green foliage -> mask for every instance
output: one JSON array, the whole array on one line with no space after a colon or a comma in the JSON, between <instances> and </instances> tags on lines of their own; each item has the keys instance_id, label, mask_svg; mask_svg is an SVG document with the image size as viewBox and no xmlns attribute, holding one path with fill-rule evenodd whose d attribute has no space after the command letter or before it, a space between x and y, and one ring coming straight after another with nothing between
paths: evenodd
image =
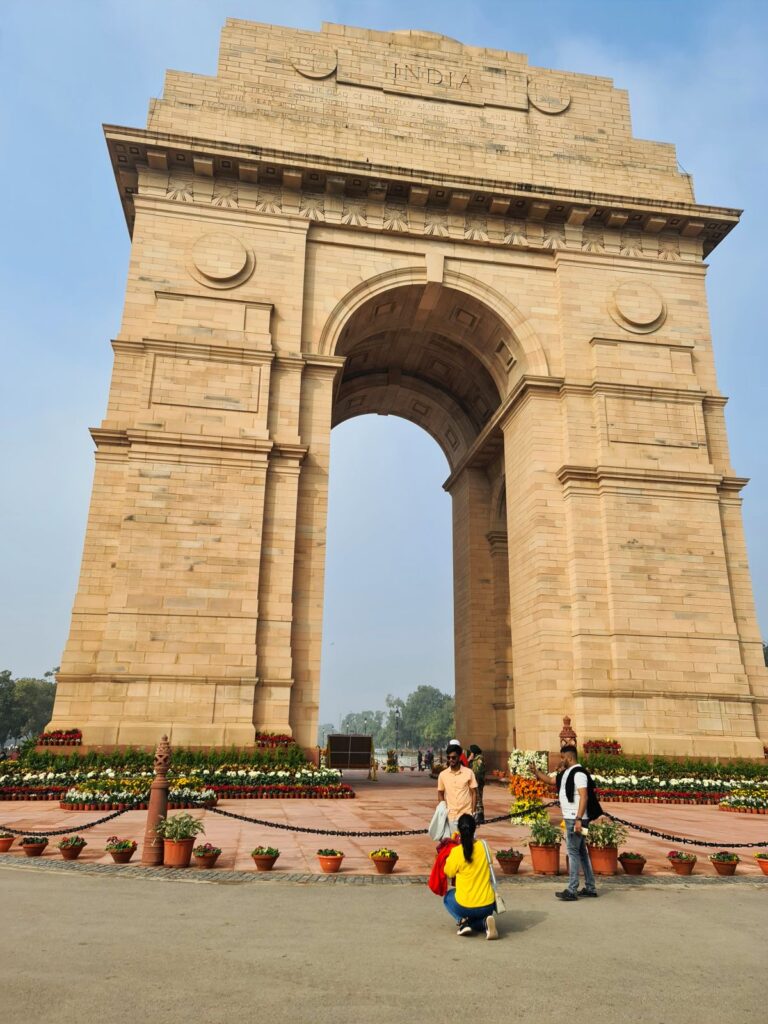
<instances>
[{"instance_id":1,"label":"green foliage","mask_svg":"<svg viewBox=\"0 0 768 1024\"><path fill-rule=\"evenodd\" d=\"M372 735L375 748L390 748L399 747L420 748L445 746L455 733L454 708L454 698L433 686L421 685L404 700L389 694L385 699L386 710L356 712L347 714L341 719L340 732ZM397 710L401 716L396 725Z\"/></svg>"},{"instance_id":2,"label":"green foliage","mask_svg":"<svg viewBox=\"0 0 768 1024\"><path fill-rule=\"evenodd\" d=\"M205 827L203 821L187 813L183 813L164 818L159 821L155 829L158 836L171 841L177 841L188 840L205 831Z\"/></svg>"},{"instance_id":3,"label":"green foliage","mask_svg":"<svg viewBox=\"0 0 768 1024\"><path fill-rule=\"evenodd\" d=\"M342 857L344 852L331 848L322 848L317 850L317 857Z\"/></svg>"},{"instance_id":4,"label":"green foliage","mask_svg":"<svg viewBox=\"0 0 768 1024\"><path fill-rule=\"evenodd\" d=\"M269 770L275 768L301 768L307 763L301 747L295 746L247 751L235 747L213 750L191 750L181 747L172 749L172 767L176 772L193 768L215 768L227 765L234 765ZM132 748L106 753L90 752L84 754L56 752L59 747L37 752L33 749L22 751L21 762L27 770L36 771L98 770L108 768L152 771L154 753L148 751Z\"/></svg>"},{"instance_id":5,"label":"green foliage","mask_svg":"<svg viewBox=\"0 0 768 1024\"><path fill-rule=\"evenodd\" d=\"M51 679L20 678L13 679L10 670L3 670L0 674L0 746L4 746L13 741L17 743L28 738L34 738L40 733L51 718L56 689L51 673L46 673Z\"/></svg>"},{"instance_id":6,"label":"green foliage","mask_svg":"<svg viewBox=\"0 0 768 1024\"><path fill-rule=\"evenodd\" d=\"M529 823L530 833L529 845L546 846L558 845L562 842L563 836L562 830L559 826L554 825L546 816L532 819Z\"/></svg>"},{"instance_id":7,"label":"green foliage","mask_svg":"<svg viewBox=\"0 0 768 1024\"><path fill-rule=\"evenodd\" d=\"M582 757L581 762L592 774L605 775L652 775L662 779L699 778L730 779L738 778L753 779L768 779L768 761L733 760L726 764L720 764L713 760L695 759L674 760L662 757L652 757L624 755L602 755L596 754Z\"/></svg>"},{"instance_id":8,"label":"green foliage","mask_svg":"<svg viewBox=\"0 0 768 1024\"><path fill-rule=\"evenodd\" d=\"M628 829L614 820L590 822L588 829L587 841L589 845L599 849L617 848L626 842L628 837Z\"/></svg>"},{"instance_id":9,"label":"green foliage","mask_svg":"<svg viewBox=\"0 0 768 1024\"><path fill-rule=\"evenodd\" d=\"M251 851L251 857L279 857L279 849L269 846L258 846Z\"/></svg>"}]
</instances>

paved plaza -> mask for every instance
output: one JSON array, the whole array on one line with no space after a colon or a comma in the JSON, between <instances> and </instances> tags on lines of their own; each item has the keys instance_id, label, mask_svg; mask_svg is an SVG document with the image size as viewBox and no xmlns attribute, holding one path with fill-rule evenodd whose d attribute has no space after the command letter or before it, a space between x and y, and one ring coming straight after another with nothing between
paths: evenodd
<instances>
[{"instance_id":1,"label":"paved plaza","mask_svg":"<svg viewBox=\"0 0 768 1024\"><path fill-rule=\"evenodd\" d=\"M557 881L505 886L508 911L500 920L501 942L458 937L439 900L423 885L194 884L203 873L175 873L175 881L22 867L5 860L0 868L0 894L6 926L0 931L0 991L8 1020L34 1020L39 1024L106 1024L161 1019L171 1024L258 1020L279 1024L410 1024L420 1021L442 1024L459 1015L492 1024L521 1020L536 1022L583 1014L594 1024L751 1024L764 1021L764 948L768 887L759 883L606 885L601 898L565 906L553 899ZM571 941L586 967L581 974L565 972L557 965Z\"/></svg>"},{"instance_id":2,"label":"paved plaza","mask_svg":"<svg viewBox=\"0 0 768 1024\"><path fill-rule=\"evenodd\" d=\"M354 785L357 796L351 800L225 800L218 806L229 812L280 824L334 831L394 831L426 828L436 803L436 781L415 772L392 776L380 773L378 782L367 782L364 773L349 772L343 777ZM434 858L434 845L425 834L375 838L309 834L251 824L207 811L193 811L205 819L205 840L223 848L219 864L222 870L254 870L250 852L257 845L274 845L282 851L276 869L293 875L317 873L316 849L330 845L344 851L343 873L369 876L374 869L367 854L381 844L393 847L399 854L397 873L417 877L428 873ZM711 806L610 803L605 807L617 816L663 832L695 838L727 847L734 843L768 842L768 816L726 814ZM67 828L76 833L79 826L103 817L103 812L63 811L56 802L17 802L0 802L0 824L29 831ZM89 843L73 870L84 864L113 863L104 849L106 837L116 834L142 843L146 818L145 811L131 811L83 833ZM531 874L530 858L523 844L529 830L505 821L482 827L480 834L494 850L513 845L527 853L520 870L523 876ZM646 874L670 875L666 854L675 844L631 831L627 846L647 857ZM494 783L485 787L486 817L505 814L512 800L505 785ZM744 850L738 875L763 878L750 850ZM698 856L696 875L714 876L714 870L706 857L711 850L693 847ZM15 843L11 853L0 857L0 863L26 857ZM52 840L44 856L48 860L61 860Z\"/></svg>"}]
</instances>

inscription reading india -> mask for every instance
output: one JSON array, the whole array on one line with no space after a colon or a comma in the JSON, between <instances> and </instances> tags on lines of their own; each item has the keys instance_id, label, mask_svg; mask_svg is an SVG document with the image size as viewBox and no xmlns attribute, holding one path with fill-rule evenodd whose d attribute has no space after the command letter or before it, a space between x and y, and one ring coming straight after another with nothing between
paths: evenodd
<instances>
[{"instance_id":1,"label":"inscription reading india","mask_svg":"<svg viewBox=\"0 0 768 1024\"><path fill-rule=\"evenodd\" d=\"M472 89L469 74L454 70L442 70L436 67L416 64L399 64L395 63L393 71L393 81L398 84L405 84L420 83L433 86L440 86L450 89Z\"/></svg>"}]
</instances>

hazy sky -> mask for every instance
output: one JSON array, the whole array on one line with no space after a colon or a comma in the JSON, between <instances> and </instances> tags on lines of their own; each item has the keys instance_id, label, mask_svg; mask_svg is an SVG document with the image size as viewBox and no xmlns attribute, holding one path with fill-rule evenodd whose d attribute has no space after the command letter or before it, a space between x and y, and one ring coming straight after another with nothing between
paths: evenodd
<instances>
[{"instance_id":1,"label":"hazy sky","mask_svg":"<svg viewBox=\"0 0 768 1024\"><path fill-rule=\"evenodd\" d=\"M130 244L102 137L102 122L143 127L150 97L160 95L166 67L207 74L215 72L219 31L227 15L318 30L323 19L381 29L420 28L445 33L466 43L526 52L532 64L608 76L630 92L635 136L676 143L681 165L693 175L699 202L745 208L744 221L710 257L709 295L720 390L731 399L727 413L734 469L753 478L745 493L745 519L759 618L768 636L768 544L764 533L768 506L768 399L764 354L765 292L763 246L766 232L768 6L761 2L660 0L471 3L410 1L270 4L237 0L49 0L3 0L0 24L0 291L2 498L0 505L0 665L20 674L40 674L60 661L76 584L93 469L89 428L104 415L112 362L110 340L118 330ZM416 427L393 418L366 417L343 424L333 435L326 615L321 721L334 721L343 711L382 706L387 691L403 695L423 681L453 690L450 501L440 487L448 468L436 444Z\"/></svg>"}]
</instances>

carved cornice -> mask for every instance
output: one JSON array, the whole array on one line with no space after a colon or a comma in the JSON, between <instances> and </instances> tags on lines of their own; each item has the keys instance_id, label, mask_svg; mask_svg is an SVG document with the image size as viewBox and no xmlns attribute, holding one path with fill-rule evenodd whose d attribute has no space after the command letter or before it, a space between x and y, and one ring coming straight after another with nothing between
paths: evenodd
<instances>
[{"instance_id":1,"label":"carved cornice","mask_svg":"<svg viewBox=\"0 0 768 1024\"><path fill-rule=\"evenodd\" d=\"M174 449L192 455L216 456L220 458L250 456L266 461L266 457L273 448L273 442L269 439L196 434L187 434L169 431L151 430L129 427L124 429L104 428L92 428L90 432L98 448L115 446L140 450L143 454Z\"/></svg>"},{"instance_id":2,"label":"carved cornice","mask_svg":"<svg viewBox=\"0 0 768 1024\"><path fill-rule=\"evenodd\" d=\"M596 698L662 699L666 701L679 699L684 700L708 701L751 704L768 704L768 697L760 697L749 694L736 695L713 692L680 692L676 691L638 688L634 689L608 688L604 689L583 687L573 690L573 697Z\"/></svg>"},{"instance_id":3,"label":"carved cornice","mask_svg":"<svg viewBox=\"0 0 768 1024\"><path fill-rule=\"evenodd\" d=\"M140 191L139 175L145 171L156 178L152 196L227 210L245 209L244 196L250 188L248 208L257 213L353 227L416 234L467 242L539 249L681 261L699 262L696 242L701 242L706 256L739 221L740 210L675 201L630 197L449 174L444 175L381 164L337 159L116 126L105 126L106 138L128 225L132 230L135 198Z\"/></svg>"},{"instance_id":4,"label":"carved cornice","mask_svg":"<svg viewBox=\"0 0 768 1024\"><path fill-rule=\"evenodd\" d=\"M148 337L140 340L128 339L112 339L113 351L131 354L152 352L187 358L210 359L221 362L246 363L263 365L272 362L275 358L275 353L271 350L211 344L210 339L206 336L198 342L186 338L182 340L167 338L161 339Z\"/></svg>"},{"instance_id":5,"label":"carved cornice","mask_svg":"<svg viewBox=\"0 0 768 1024\"><path fill-rule=\"evenodd\" d=\"M717 474L696 471L649 469L615 466L596 466L564 465L557 472L557 478L563 485L577 483L594 486L605 485L625 486L630 485L661 485L674 488L711 488L716 491L722 484L724 478Z\"/></svg>"}]
</instances>

